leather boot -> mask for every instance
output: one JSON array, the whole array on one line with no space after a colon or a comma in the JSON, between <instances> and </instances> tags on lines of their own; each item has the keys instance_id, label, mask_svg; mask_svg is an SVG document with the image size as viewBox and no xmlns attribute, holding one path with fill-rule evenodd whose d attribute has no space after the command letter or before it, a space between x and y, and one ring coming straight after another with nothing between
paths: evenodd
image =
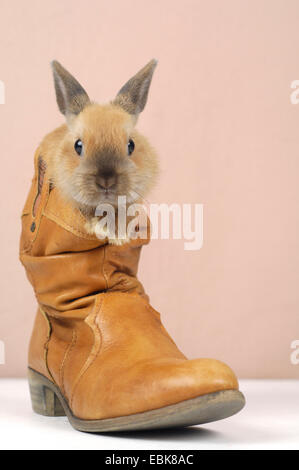
<instances>
[{"instance_id":1,"label":"leather boot","mask_svg":"<svg viewBox=\"0 0 299 470\"><path fill-rule=\"evenodd\" d=\"M67 203L47 179L47 155L41 155L38 148L35 157L35 175L22 215L22 232L20 246L20 258L35 292L38 307L29 349L29 380L33 409L38 413L49 416L67 415L71 423L76 429L93 432L146 429L205 423L227 417L236 413L244 406L245 401L242 393L238 391L238 382L232 370L222 362L211 359L187 360L163 327L159 313L152 308L141 284L136 277L141 246L149 242L148 238L134 240L122 246L111 245L84 231L85 220L81 212Z\"/></svg>"}]
</instances>

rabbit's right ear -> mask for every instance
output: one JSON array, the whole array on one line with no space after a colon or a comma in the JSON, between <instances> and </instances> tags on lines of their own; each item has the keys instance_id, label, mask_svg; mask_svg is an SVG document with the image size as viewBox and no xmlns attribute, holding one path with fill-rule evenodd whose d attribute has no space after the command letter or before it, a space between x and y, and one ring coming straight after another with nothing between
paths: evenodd
<instances>
[{"instance_id":1,"label":"rabbit's right ear","mask_svg":"<svg viewBox=\"0 0 299 470\"><path fill-rule=\"evenodd\" d=\"M155 68L157 64L157 60L153 59L147 64L122 87L113 101L113 103L123 108L127 112L137 118L140 112L142 112L146 104L150 85Z\"/></svg>"},{"instance_id":2,"label":"rabbit's right ear","mask_svg":"<svg viewBox=\"0 0 299 470\"><path fill-rule=\"evenodd\" d=\"M67 116L74 114L79 114L83 109L86 105L90 103L90 100L86 92L76 79L58 62L55 60L51 63L53 72L56 95L57 104L61 113Z\"/></svg>"}]
</instances>

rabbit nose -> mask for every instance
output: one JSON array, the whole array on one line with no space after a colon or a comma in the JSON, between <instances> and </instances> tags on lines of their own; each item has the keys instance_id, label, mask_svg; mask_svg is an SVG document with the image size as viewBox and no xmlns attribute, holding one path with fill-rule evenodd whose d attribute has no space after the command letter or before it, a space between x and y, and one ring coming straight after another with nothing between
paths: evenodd
<instances>
[{"instance_id":1,"label":"rabbit nose","mask_svg":"<svg viewBox=\"0 0 299 470\"><path fill-rule=\"evenodd\" d=\"M100 188L105 190L112 189L116 184L116 178L115 174L109 173L105 174L100 174L96 176L96 183Z\"/></svg>"}]
</instances>

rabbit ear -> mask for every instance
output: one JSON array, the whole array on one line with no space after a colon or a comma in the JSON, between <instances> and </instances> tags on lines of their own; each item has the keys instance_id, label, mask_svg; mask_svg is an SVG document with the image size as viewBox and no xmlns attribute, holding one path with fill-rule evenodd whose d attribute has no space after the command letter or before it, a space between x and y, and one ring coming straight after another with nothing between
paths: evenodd
<instances>
[{"instance_id":1,"label":"rabbit ear","mask_svg":"<svg viewBox=\"0 0 299 470\"><path fill-rule=\"evenodd\" d=\"M133 115L137 115L142 112L145 106L147 101L148 93L154 71L157 64L157 60L153 59L135 75L121 88L113 102L113 104L121 106L124 110Z\"/></svg>"},{"instance_id":2,"label":"rabbit ear","mask_svg":"<svg viewBox=\"0 0 299 470\"><path fill-rule=\"evenodd\" d=\"M62 114L66 115L75 114L79 114L83 109L86 105L90 103L89 97L83 88L75 78L58 62L55 60L51 63L53 72L57 103L60 110Z\"/></svg>"}]
</instances>

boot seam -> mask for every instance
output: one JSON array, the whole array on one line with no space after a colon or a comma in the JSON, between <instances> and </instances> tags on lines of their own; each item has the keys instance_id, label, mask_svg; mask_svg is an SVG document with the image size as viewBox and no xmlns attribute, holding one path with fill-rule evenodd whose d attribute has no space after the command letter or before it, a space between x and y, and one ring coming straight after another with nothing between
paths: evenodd
<instances>
[{"instance_id":1,"label":"boot seam","mask_svg":"<svg viewBox=\"0 0 299 470\"><path fill-rule=\"evenodd\" d=\"M61 385L61 389L64 396L65 394L64 375L65 369L65 365L68 357L75 346L77 341L77 333L75 328L74 327L72 334L72 338L71 342L67 345L63 359L61 362L59 369L59 380Z\"/></svg>"},{"instance_id":2,"label":"boot seam","mask_svg":"<svg viewBox=\"0 0 299 470\"><path fill-rule=\"evenodd\" d=\"M89 318L88 316L84 321L91 327L94 334L94 341L89 355L83 366L80 371L76 380L73 387L70 398L70 407L72 410L72 407L76 390L84 375L97 358L102 346L102 336L101 331L96 321L98 314L100 314L104 303L104 294L101 294L96 298L94 310L90 316L93 316L91 324L88 320ZM99 334L100 339L100 343L97 348L96 344L97 336L94 331L97 330ZM92 354L95 357L91 358ZM96 350L93 352L94 348Z\"/></svg>"},{"instance_id":3,"label":"boot seam","mask_svg":"<svg viewBox=\"0 0 299 470\"><path fill-rule=\"evenodd\" d=\"M105 264L107 255L106 250L107 252L107 245L104 245L103 249L104 251L102 267L102 271L104 279L105 279L106 289L107 290L109 289L108 274L105 269Z\"/></svg>"},{"instance_id":4,"label":"boot seam","mask_svg":"<svg viewBox=\"0 0 299 470\"><path fill-rule=\"evenodd\" d=\"M44 344L44 360L47 372L48 372L49 376L52 380L55 384L56 383L54 378L50 370L48 363L48 354L49 344L52 332L52 326L49 318L46 312L39 306L40 311L45 319L48 325L48 332L46 341Z\"/></svg>"}]
</instances>

